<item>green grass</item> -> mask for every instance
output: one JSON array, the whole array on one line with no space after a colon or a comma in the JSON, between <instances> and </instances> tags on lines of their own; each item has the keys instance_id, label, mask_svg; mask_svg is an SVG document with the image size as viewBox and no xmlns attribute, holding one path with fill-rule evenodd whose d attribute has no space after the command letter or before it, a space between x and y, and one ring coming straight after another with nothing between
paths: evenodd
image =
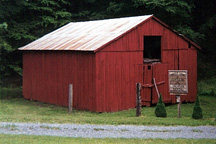
<instances>
[{"instance_id":1,"label":"green grass","mask_svg":"<svg viewBox=\"0 0 216 144\"><path fill-rule=\"evenodd\" d=\"M204 118L200 120L195 120L191 118L192 113L193 109L194 103L181 104L181 118L177 118L177 105L166 105L167 114L167 118L161 118L155 117L154 113L155 107L142 107L142 117L136 117L136 110L134 109L119 112L107 113L98 113L83 111L74 110L72 114L68 114L67 107L61 107L23 99L21 93L21 89L3 88L5 89L0 89L1 94L0 99L0 122L15 122L52 123L60 123L95 124L110 124L117 125L121 124L128 125L163 125L167 126L184 125L188 126L209 125L216 125L215 116L216 118L216 106L215 108L216 101L216 97L200 96L200 101L203 112Z\"/></svg>"},{"instance_id":2,"label":"green grass","mask_svg":"<svg viewBox=\"0 0 216 144\"><path fill-rule=\"evenodd\" d=\"M199 95L203 95L207 96L216 97L216 77L213 77L213 78L206 80L200 80L198 83L198 93Z\"/></svg>"},{"instance_id":3,"label":"green grass","mask_svg":"<svg viewBox=\"0 0 216 144\"><path fill-rule=\"evenodd\" d=\"M80 138L57 137L45 136L36 136L16 135L8 135L0 134L0 143L5 144L50 144L54 144L52 143L59 144L105 144L109 143L114 144L118 143L119 144L141 144L139 143L146 144L156 144L154 143L161 144L180 144L178 143L185 144L195 144L193 143L200 144L207 144L205 143L211 144L215 144L216 142L216 140L212 139L124 139L120 138L114 139L110 138L102 139Z\"/></svg>"},{"instance_id":4,"label":"green grass","mask_svg":"<svg viewBox=\"0 0 216 144\"><path fill-rule=\"evenodd\" d=\"M3 87L5 88L0 87L0 100L3 99L18 98L22 98L22 89L17 87L15 88L7 88Z\"/></svg>"}]
</instances>

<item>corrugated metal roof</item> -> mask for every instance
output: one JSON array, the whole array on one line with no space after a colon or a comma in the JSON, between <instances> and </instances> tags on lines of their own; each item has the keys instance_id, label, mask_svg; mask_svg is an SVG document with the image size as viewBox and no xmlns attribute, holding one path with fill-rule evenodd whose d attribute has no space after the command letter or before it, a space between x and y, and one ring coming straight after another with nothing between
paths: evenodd
<instances>
[{"instance_id":1,"label":"corrugated metal roof","mask_svg":"<svg viewBox=\"0 0 216 144\"><path fill-rule=\"evenodd\" d=\"M202 49L198 45L190 40L184 36L175 31L164 23L152 15L144 15L146 16L141 16L121 18L110 19L81 22L72 22L52 32L47 34L23 47L19 48L19 50L62 50L85 51L97 51L102 47L113 40L121 36L125 33L136 27L136 26L150 18L153 18L160 23L166 27L170 29L179 36L189 42L196 47L200 49Z\"/></svg>"},{"instance_id":2,"label":"corrugated metal roof","mask_svg":"<svg viewBox=\"0 0 216 144\"><path fill-rule=\"evenodd\" d=\"M82 22L72 22L52 32L47 34L23 47L19 48L19 50L64 50L87 51L94 51L101 47L112 40L120 36L131 29L135 27L142 22L153 16L154 15L147 15L143 16L131 17L121 18L111 19Z\"/></svg>"}]
</instances>

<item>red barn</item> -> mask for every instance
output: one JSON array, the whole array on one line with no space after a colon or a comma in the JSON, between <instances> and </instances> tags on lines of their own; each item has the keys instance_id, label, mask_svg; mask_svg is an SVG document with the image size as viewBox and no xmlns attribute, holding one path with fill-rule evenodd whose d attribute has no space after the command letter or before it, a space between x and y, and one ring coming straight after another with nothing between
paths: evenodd
<instances>
[{"instance_id":1,"label":"red barn","mask_svg":"<svg viewBox=\"0 0 216 144\"><path fill-rule=\"evenodd\" d=\"M168 70L188 70L188 84L189 94L182 96L181 100L187 102L194 102L197 92L197 51L200 47L182 35L173 30L168 26L152 15L141 16L82 22L72 22L44 36L21 48L23 52L23 94L24 98L63 106L68 106L68 85L73 83L73 105L76 109L100 112L110 112L124 110L135 107L136 103L136 82L142 83L142 105L149 106L157 102L157 95L152 79L155 78L159 91L162 95L165 103L175 103L175 96L169 94L168 85Z\"/></svg>"}]
</instances>

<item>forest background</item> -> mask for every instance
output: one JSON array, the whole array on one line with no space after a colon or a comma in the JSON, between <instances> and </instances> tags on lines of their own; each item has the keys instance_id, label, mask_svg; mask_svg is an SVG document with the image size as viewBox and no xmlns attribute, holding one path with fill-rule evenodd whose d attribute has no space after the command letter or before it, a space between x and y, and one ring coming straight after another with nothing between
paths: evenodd
<instances>
[{"instance_id":1,"label":"forest background","mask_svg":"<svg viewBox=\"0 0 216 144\"><path fill-rule=\"evenodd\" d=\"M5 87L11 86L13 87L22 85L22 52L17 49L58 28L70 22L83 21L112 18L144 15L153 14L171 27L184 35L201 46L202 49L198 52L198 79L207 79L216 76L216 54L215 50L216 44L216 0L0 0L0 86Z\"/></svg>"}]
</instances>

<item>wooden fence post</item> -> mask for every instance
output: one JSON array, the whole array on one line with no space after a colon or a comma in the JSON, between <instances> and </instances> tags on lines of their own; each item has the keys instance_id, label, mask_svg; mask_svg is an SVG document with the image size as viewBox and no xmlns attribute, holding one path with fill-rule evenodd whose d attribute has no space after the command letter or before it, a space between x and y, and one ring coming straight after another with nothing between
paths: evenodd
<instances>
[{"instance_id":1,"label":"wooden fence post","mask_svg":"<svg viewBox=\"0 0 216 144\"><path fill-rule=\"evenodd\" d=\"M73 85L71 84L69 84L69 100L68 98L69 102L68 105L68 109L69 113L71 113L73 109Z\"/></svg>"},{"instance_id":2,"label":"wooden fence post","mask_svg":"<svg viewBox=\"0 0 216 144\"><path fill-rule=\"evenodd\" d=\"M178 118L181 118L181 96L180 95L176 95L176 99L178 100L176 100L178 104Z\"/></svg>"},{"instance_id":3,"label":"wooden fence post","mask_svg":"<svg viewBox=\"0 0 216 144\"><path fill-rule=\"evenodd\" d=\"M141 114L141 84L140 83L136 83L136 115L138 118Z\"/></svg>"}]
</instances>

